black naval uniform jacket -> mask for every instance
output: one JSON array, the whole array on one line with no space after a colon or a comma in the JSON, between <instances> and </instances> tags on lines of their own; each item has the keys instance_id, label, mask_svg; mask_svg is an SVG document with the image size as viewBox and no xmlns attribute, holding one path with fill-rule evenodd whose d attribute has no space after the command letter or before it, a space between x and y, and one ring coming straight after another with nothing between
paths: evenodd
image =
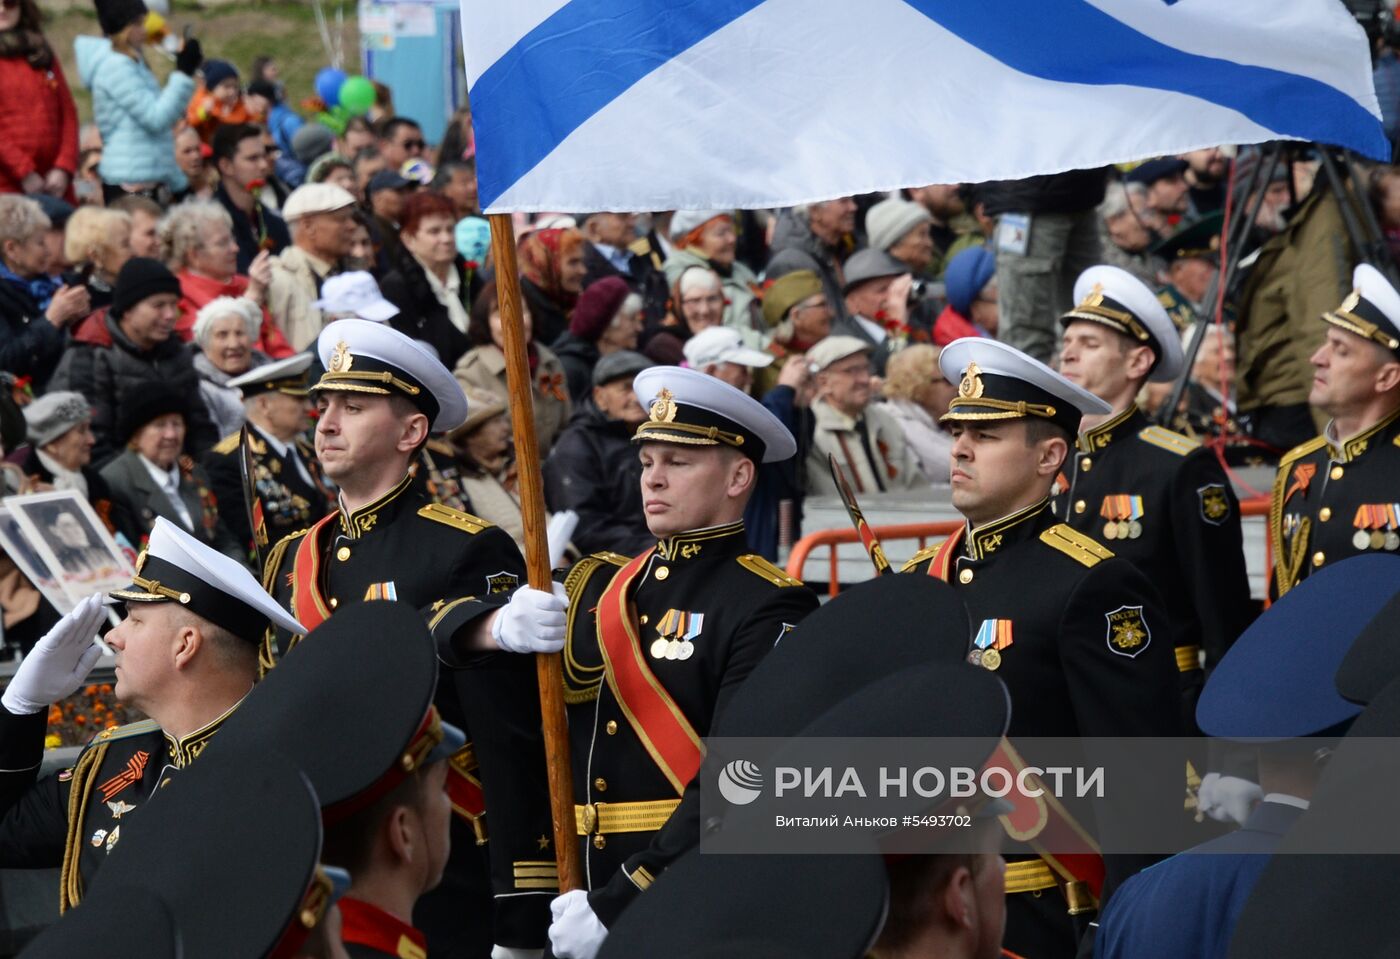
<instances>
[{"instance_id":1,"label":"black naval uniform jacket","mask_svg":"<svg viewBox=\"0 0 1400 959\"><path fill-rule=\"evenodd\" d=\"M1177 669L1168 624L1158 593L1140 571L1091 538L1058 522L1045 501L986 525L962 531L946 577L968 609L974 644L970 649L1006 683L1013 701L1008 735L1015 737L1166 737L1180 734ZM901 571L929 574L939 546L918 552ZM989 620L988 634L1009 640L991 657L974 647L977 635Z\"/></svg>"},{"instance_id":2,"label":"black naval uniform jacket","mask_svg":"<svg viewBox=\"0 0 1400 959\"><path fill-rule=\"evenodd\" d=\"M291 443L311 479L310 483L301 475L290 455L282 456L250 423L249 432L254 485L262 506L269 544L275 544L284 537L306 528L326 515L332 507L334 493L323 484L314 450L304 438L298 436ZM205 455L202 464L220 508L220 516L240 542L251 548L252 531L249 525L242 478L240 443L241 433L235 432L225 437Z\"/></svg>"},{"instance_id":3,"label":"black naval uniform jacket","mask_svg":"<svg viewBox=\"0 0 1400 959\"><path fill-rule=\"evenodd\" d=\"M1052 509L1061 521L1103 543L1146 575L1166 603L1168 634L1185 680L1200 685L1200 649L1206 652L1206 664L1212 667L1253 619L1237 498L1215 454L1184 436L1153 424L1134 405L1081 435L1065 466L1060 492L1052 498Z\"/></svg>"},{"instance_id":4,"label":"black naval uniform jacket","mask_svg":"<svg viewBox=\"0 0 1400 959\"><path fill-rule=\"evenodd\" d=\"M1395 552L1400 549L1400 446L1400 409L1375 425L1338 443L1326 433L1287 452L1281 460L1272 490L1269 519L1274 565L1270 594L1276 599L1319 567L1374 550Z\"/></svg>"},{"instance_id":5,"label":"black naval uniform jacket","mask_svg":"<svg viewBox=\"0 0 1400 959\"><path fill-rule=\"evenodd\" d=\"M670 536L657 543L632 581L631 608L644 662L700 738L708 735L727 700L784 633L819 605L813 592L749 549L742 522ZM659 829L668 814L651 806L649 829L614 833L600 817L588 833L589 813L612 803L676 803L682 794L657 764L626 716L603 665L597 614L601 597L629 559L609 552L591 555L574 566L564 581L570 597L564 665L576 802L590 906L605 925L613 922L624 906L677 856L698 842L698 816L695 830ZM666 654L673 641L692 644L689 652L671 659Z\"/></svg>"},{"instance_id":6,"label":"black naval uniform jacket","mask_svg":"<svg viewBox=\"0 0 1400 959\"><path fill-rule=\"evenodd\" d=\"M1086 535L1056 520L1046 500L981 527L962 529L945 555L946 570L937 569L941 545L917 552L901 572L929 575L941 572L967 606L972 633L969 659L995 671L1007 685L1012 705L1008 737L1170 737L1182 734L1178 673L1167 618L1157 591L1138 569ZM1062 895L1041 896L1053 883L1036 883L1016 890L1008 880L1008 892L1032 892L1033 896L1010 896L1006 947L1021 954L1059 955L1074 955L1074 936ZM1163 821L1179 809L1180 767L1141 771L1157 788L1158 807L1145 813ZM1104 856L1104 897L1150 858ZM1093 808L1066 801L1070 814L1093 832ZM979 639L994 641L979 649Z\"/></svg>"},{"instance_id":7,"label":"black naval uniform jacket","mask_svg":"<svg viewBox=\"0 0 1400 959\"><path fill-rule=\"evenodd\" d=\"M301 548L312 531L301 531L276 543L268 557L263 587L306 625L298 610L311 603L317 622L356 602L390 598L421 609L450 668L442 670L435 701L445 720L464 728L472 742L453 758L449 781L459 775L485 794L485 823L454 802L454 843L443 885L420 901L420 909L431 909L437 900L458 899L443 910L443 926L421 914L417 922L437 944L443 927L465 927L463 935L492 931L493 918L463 912L489 862L495 944L535 949L544 945L549 899L558 890L551 843L539 844L552 835L534 658L499 652L460 656L451 650L451 639L480 616L501 606L524 579L524 560L510 536L485 520L433 502L421 471L414 469L382 498L349 514L339 508L314 532L316 548ZM269 629L262 652L262 667L269 669L304 637Z\"/></svg>"},{"instance_id":8,"label":"black naval uniform jacket","mask_svg":"<svg viewBox=\"0 0 1400 959\"><path fill-rule=\"evenodd\" d=\"M149 720L101 731L85 746L73 766L37 781L43 753L47 711L17 717L0 707L0 868L60 868L60 908L65 910L77 904L110 852L158 786L167 776L194 761L233 710L177 740Z\"/></svg>"}]
</instances>

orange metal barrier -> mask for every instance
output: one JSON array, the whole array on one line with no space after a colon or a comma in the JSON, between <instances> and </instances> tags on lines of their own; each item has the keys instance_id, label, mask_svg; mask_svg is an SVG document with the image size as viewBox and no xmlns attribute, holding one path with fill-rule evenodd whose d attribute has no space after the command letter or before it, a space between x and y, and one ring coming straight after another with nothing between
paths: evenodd
<instances>
[{"instance_id":1,"label":"orange metal barrier","mask_svg":"<svg viewBox=\"0 0 1400 959\"><path fill-rule=\"evenodd\" d=\"M828 595L835 598L840 589L837 547L842 544L859 543L861 539L853 526L816 531L801 538L792 548L786 568L788 575L801 579L808 558L814 550L824 547L828 550L829 562ZM949 536L963 524L958 521L939 521L935 522L872 526L871 530L886 550L890 542L902 540L916 540L920 550L929 540ZM1269 497L1261 496L1240 502L1242 517L1268 516ZM1266 572L1271 576L1273 554L1269 535L1266 531Z\"/></svg>"}]
</instances>

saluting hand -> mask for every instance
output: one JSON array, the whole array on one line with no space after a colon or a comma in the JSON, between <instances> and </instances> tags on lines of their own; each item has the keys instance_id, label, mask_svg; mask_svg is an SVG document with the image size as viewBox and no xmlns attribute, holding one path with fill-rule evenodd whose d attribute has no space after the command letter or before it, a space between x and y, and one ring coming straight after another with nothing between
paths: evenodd
<instances>
[{"instance_id":1,"label":"saluting hand","mask_svg":"<svg viewBox=\"0 0 1400 959\"><path fill-rule=\"evenodd\" d=\"M95 638L106 611L102 594L95 593L82 601L38 641L30 653L26 655L0 700L0 704L12 715L26 715L36 713L69 696L81 686L104 650Z\"/></svg>"}]
</instances>

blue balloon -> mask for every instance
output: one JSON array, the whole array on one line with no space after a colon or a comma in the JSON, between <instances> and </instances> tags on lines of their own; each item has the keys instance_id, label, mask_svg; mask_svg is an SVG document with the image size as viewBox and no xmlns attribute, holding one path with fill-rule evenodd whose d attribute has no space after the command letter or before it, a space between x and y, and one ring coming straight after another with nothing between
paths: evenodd
<instances>
[{"instance_id":1,"label":"blue balloon","mask_svg":"<svg viewBox=\"0 0 1400 959\"><path fill-rule=\"evenodd\" d=\"M344 71L336 68L328 67L322 69L316 74L314 82L315 89L318 95L329 109L338 105L340 88L348 77Z\"/></svg>"}]
</instances>

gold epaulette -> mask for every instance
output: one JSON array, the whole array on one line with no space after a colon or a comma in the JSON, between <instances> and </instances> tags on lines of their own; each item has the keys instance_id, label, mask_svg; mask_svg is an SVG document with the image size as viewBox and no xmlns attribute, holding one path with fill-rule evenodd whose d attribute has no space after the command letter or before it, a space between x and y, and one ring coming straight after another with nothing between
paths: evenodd
<instances>
[{"instance_id":1,"label":"gold epaulette","mask_svg":"<svg viewBox=\"0 0 1400 959\"><path fill-rule=\"evenodd\" d=\"M1149 444L1183 456L1199 448L1200 444L1184 435L1160 426L1148 426L1138 433L1140 439Z\"/></svg>"},{"instance_id":2,"label":"gold epaulette","mask_svg":"<svg viewBox=\"0 0 1400 959\"><path fill-rule=\"evenodd\" d=\"M652 252L649 237L642 236L630 243L627 248L629 252L639 256L647 256Z\"/></svg>"},{"instance_id":3,"label":"gold epaulette","mask_svg":"<svg viewBox=\"0 0 1400 959\"><path fill-rule=\"evenodd\" d=\"M1297 460L1318 450L1327 445L1326 436L1320 435L1291 449L1280 458L1279 465L1279 474L1283 473L1285 468Z\"/></svg>"},{"instance_id":4,"label":"gold epaulette","mask_svg":"<svg viewBox=\"0 0 1400 959\"><path fill-rule=\"evenodd\" d=\"M900 572L905 573L912 572L922 563L929 560L935 556L942 544L940 542L917 551L901 568Z\"/></svg>"},{"instance_id":5,"label":"gold epaulette","mask_svg":"<svg viewBox=\"0 0 1400 959\"><path fill-rule=\"evenodd\" d=\"M606 669L602 666L591 667L579 662L573 653L576 619L581 609L586 616L588 612L578 600L598 570L606 570L609 581L614 572L612 567L621 568L629 562L629 558L613 552L605 551L585 556L572 566L564 580L564 585L570 604L566 614L566 643L563 653L564 700L569 706L596 700Z\"/></svg>"},{"instance_id":6,"label":"gold epaulette","mask_svg":"<svg viewBox=\"0 0 1400 959\"><path fill-rule=\"evenodd\" d=\"M102 730L91 741L89 745L100 743L109 743L139 735L142 735L161 730L159 724L152 720L143 720L137 722Z\"/></svg>"},{"instance_id":7,"label":"gold epaulette","mask_svg":"<svg viewBox=\"0 0 1400 959\"><path fill-rule=\"evenodd\" d=\"M285 553L291 542L308 533L309 528L296 531L284 536L272 546L268 553L261 579L262 588L269 593L274 593L274 578L281 565Z\"/></svg>"},{"instance_id":8,"label":"gold epaulette","mask_svg":"<svg viewBox=\"0 0 1400 959\"><path fill-rule=\"evenodd\" d=\"M1040 540L1047 545L1063 553L1086 567L1092 567L1101 561L1113 558L1114 554L1097 541L1065 524L1056 524L1040 534Z\"/></svg>"},{"instance_id":9,"label":"gold epaulette","mask_svg":"<svg viewBox=\"0 0 1400 959\"><path fill-rule=\"evenodd\" d=\"M1164 290L1157 294L1158 302L1164 307L1169 309L1176 305L1176 300L1172 295Z\"/></svg>"},{"instance_id":10,"label":"gold epaulette","mask_svg":"<svg viewBox=\"0 0 1400 959\"><path fill-rule=\"evenodd\" d=\"M418 515L427 519L444 524L471 534L477 534L494 525L487 520L441 504L433 503L423 507L418 511Z\"/></svg>"},{"instance_id":11,"label":"gold epaulette","mask_svg":"<svg viewBox=\"0 0 1400 959\"><path fill-rule=\"evenodd\" d=\"M239 447L241 439L241 432L233 432L219 441L212 449L214 453L221 455L229 455L236 451Z\"/></svg>"},{"instance_id":12,"label":"gold epaulette","mask_svg":"<svg viewBox=\"0 0 1400 959\"><path fill-rule=\"evenodd\" d=\"M803 586L801 580L792 577L782 569L758 554L746 554L738 557L738 563L747 570L767 580L774 585L782 587Z\"/></svg>"},{"instance_id":13,"label":"gold epaulette","mask_svg":"<svg viewBox=\"0 0 1400 959\"><path fill-rule=\"evenodd\" d=\"M572 598L578 594L597 570L602 566L610 564L619 568L626 565L628 558L616 553L605 551L585 556L572 566L563 581L568 596Z\"/></svg>"}]
</instances>

